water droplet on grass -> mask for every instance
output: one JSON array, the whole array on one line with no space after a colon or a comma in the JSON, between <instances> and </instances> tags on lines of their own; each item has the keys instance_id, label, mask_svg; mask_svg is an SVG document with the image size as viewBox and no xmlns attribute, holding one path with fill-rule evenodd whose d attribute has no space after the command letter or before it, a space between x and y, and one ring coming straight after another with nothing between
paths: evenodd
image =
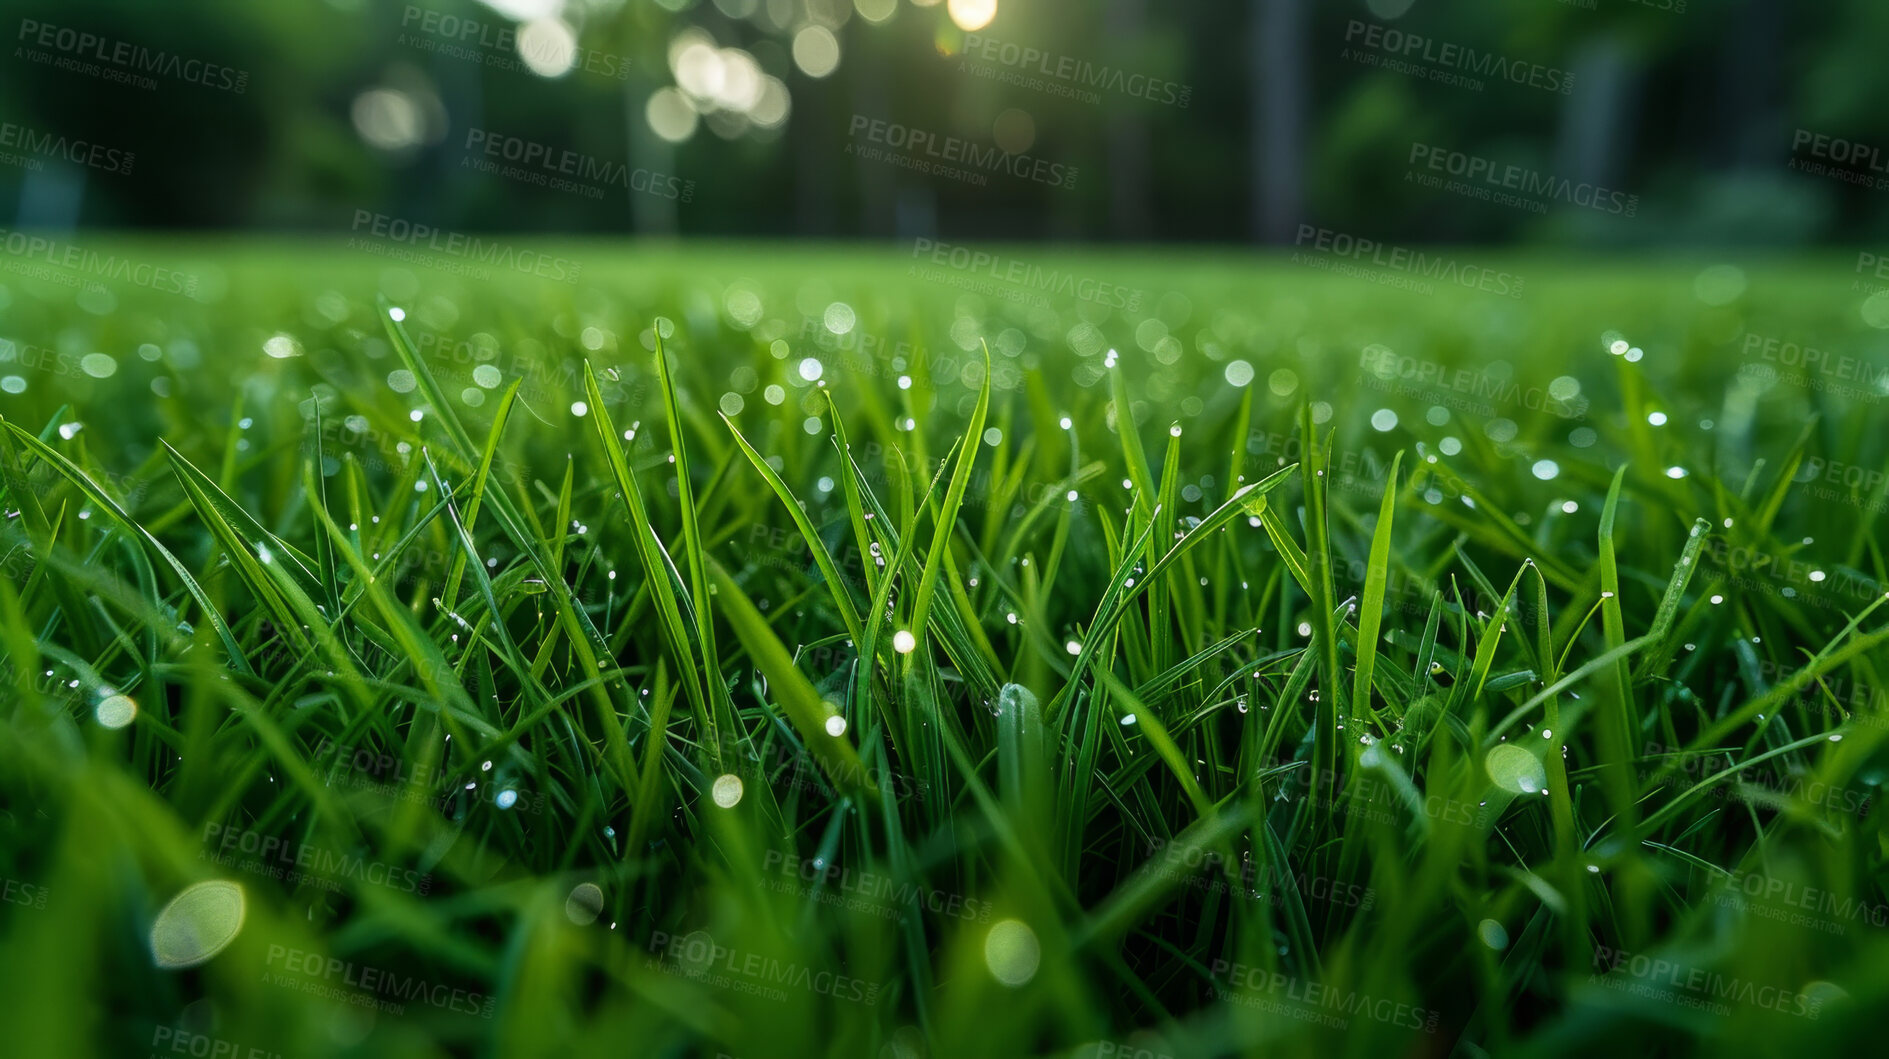
<instances>
[{"instance_id":1,"label":"water droplet on grass","mask_svg":"<svg viewBox=\"0 0 1889 1059\"><path fill-rule=\"evenodd\" d=\"M1498 951L1506 948L1509 943L1509 935L1504 926L1499 922L1493 919L1483 919L1478 926L1478 934L1483 943L1490 948Z\"/></svg>"},{"instance_id":2,"label":"water droplet on grass","mask_svg":"<svg viewBox=\"0 0 1889 1059\"><path fill-rule=\"evenodd\" d=\"M1516 745L1504 743L1490 749L1485 760L1485 767L1492 780L1500 787L1513 793L1530 794L1543 790L1546 784L1545 770L1540 760L1526 750Z\"/></svg>"},{"instance_id":3,"label":"water droplet on grass","mask_svg":"<svg viewBox=\"0 0 1889 1059\"><path fill-rule=\"evenodd\" d=\"M992 926L985 939L984 954L988 971L1000 982L1013 988L1027 984L1034 976L1041 962L1041 946L1034 932L1028 925L1017 919L1004 919Z\"/></svg>"},{"instance_id":4,"label":"water droplet on grass","mask_svg":"<svg viewBox=\"0 0 1889 1059\"><path fill-rule=\"evenodd\" d=\"M165 969L179 970L197 966L210 960L233 941L243 925L246 909L245 893L238 883L227 880L204 880L184 889L157 916L150 934L151 949L156 966Z\"/></svg>"},{"instance_id":5,"label":"water droplet on grass","mask_svg":"<svg viewBox=\"0 0 1889 1059\"><path fill-rule=\"evenodd\" d=\"M131 724L137 715L137 707L135 701L128 696L121 694L112 694L101 700L95 708L95 719L106 728L121 729Z\"/></svg>"},{"instance_id":6,"label":"water droplet on grass","mask_svg":"<svg viewBox=\"0 0 1889 1059\"><path fill-rule=\"evenodd\" d=\"M600 887L593 883L587 882L578 884L568 895L565 910L566 917L573 923L581 926L593 923L600 915L604 901L604 895Z\"/></svg>"}]
</instances>

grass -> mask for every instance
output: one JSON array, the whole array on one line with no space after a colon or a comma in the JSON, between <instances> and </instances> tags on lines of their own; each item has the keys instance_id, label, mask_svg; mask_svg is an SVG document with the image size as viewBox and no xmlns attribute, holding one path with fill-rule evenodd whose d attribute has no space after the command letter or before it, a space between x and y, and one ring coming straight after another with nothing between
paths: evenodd
<instances>
[{"instance_id":1,"label":"grass","mask_svg":"<svg viewBox=\"0 0 1889 1059\"><path fill-rule=\"evenodd\" d=\"M1357 282L1272 257L1022 253L1084 282L1020 305L1029 288L886 252L572 245L583 283L464 276L321 245L283 251L181 241L108 246L196 277L194 295L6 277L0 297L0 483L5 486L0 671L0 961L10 983L0 1013L17 1054L452 1055L1432 1055L1847 1051L1864 1047L1889 992L1884 832L1884 443L1868 381L1846 396L1780 377L1765 336L1870 359L1884 344L1841 262L1504 262L1529 283L1515 300L1444 284L1431 295Z\"/></svg>"}]
</instances>

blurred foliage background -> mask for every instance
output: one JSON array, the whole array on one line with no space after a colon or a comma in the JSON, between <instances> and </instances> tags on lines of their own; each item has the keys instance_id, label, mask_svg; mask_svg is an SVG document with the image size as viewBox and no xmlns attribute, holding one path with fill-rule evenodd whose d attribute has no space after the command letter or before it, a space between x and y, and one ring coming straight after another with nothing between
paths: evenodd
<instances>
[{"instance_id":1,"label":"blurred foliage background","mask_svg":"<svg viewBox=\"0 0 1889 1059\"><path fill-rule=\"evenodd\" d=\"M12 59L0 65L0 123L135 155L129 171L15 153L0 168L0 213L12 228L165 227L301 231L347 231L360 209L450 229L694 235L1289 242L1305 222L1389 240L1580 246L1796 245L1889 236L1889 209L1871 153L1848 165L1860 183L1793 170L1800 131L1864 145L1889 144L1889 70L1878 59L1889 9L1871 0L1523 0L1495 6L1434 0L1090 0L293 0L277 3L8 3L3 6ZM1407 179L1414 142L1636 196L1632 216L1583 209L1519 210L1416 186ZM849 154L859 116L1043 159L1081 173L1070 187L994 174L984 187ZM241 91L163 77L148 91L29 58L47 25L222 65L242 74ZM476 171L468 136L507 136L678 181L686 196L609 185L601 196L540 187ZM1571 81L1566 93L1486 77L1480 89L1436 79L1450 47ZM1399 45L1420 36L1416 72L1384 68L1386 39ZM1100 91L1070 90L1083 75L1105 78Z\"/></svg>"}]
</instances>

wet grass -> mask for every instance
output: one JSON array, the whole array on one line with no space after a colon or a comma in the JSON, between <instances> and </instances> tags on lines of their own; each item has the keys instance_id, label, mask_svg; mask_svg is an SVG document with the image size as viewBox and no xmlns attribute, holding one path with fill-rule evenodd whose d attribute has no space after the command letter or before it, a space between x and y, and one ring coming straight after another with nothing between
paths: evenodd
<instances>
[{"instance_id":1,"label":"wet grass","mask_svg":"<svg viewBox=\"0 0 1889 1059\"><path fill-rule=\"evenodd\" d=\"M0 961L10 981L0 1019L19 1054L542 1055L1199 1055L1727 1053L1861 1048L1889 991L1882 815L1885 641L1878 307L1841 263L1463 261L1525 279L1517 298L1438 280L1426 294L1276 259L1003 251L977 266L928 253L559 246L581 281L455 274L452 257L184 243L99 246L191 279L184 292L65 270L0 287L0 484L4 489L0 720ZM1814 366L1792 365L1788 345L1832 351Z\"/></svg>"}]
</instances>

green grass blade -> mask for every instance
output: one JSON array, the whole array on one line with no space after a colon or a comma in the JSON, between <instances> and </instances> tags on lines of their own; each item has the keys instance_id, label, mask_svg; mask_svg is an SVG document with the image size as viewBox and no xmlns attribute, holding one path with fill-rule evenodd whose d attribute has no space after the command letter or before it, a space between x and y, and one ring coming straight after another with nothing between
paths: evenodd
<instances>
[{"instance_id":1,"label":"green grass blade","mask_svg":"<svg viewBox=\"0 0 1889 1059\"><path fill-rule=\"evenodd\" d=\"M1353 699L1354 708L1362 711L1370 709L1372 678L1378 652L1379 631L1383 614L1385 587L1388 579L1391 533L1402 450L1395 454L1384 488L1377 524L1374 530L1358 624L1358 648Z\"/></svg>"},{"instance_id":2,"label":"green grass blade","mask_svg":"<svg viewBox=\"0 0 1889 1059\"><path fill-rule=\"evenodd\" d=\"M972 414L943 505L937 516L934 538L924 563L912 610L912 632L922 640L928 633L930 607L938 579L944 568L943 558L950 541L982 437L990 400L990 360L988 348L984 347L984 371L976 405Z\"/></svg>"}]
</instances>

